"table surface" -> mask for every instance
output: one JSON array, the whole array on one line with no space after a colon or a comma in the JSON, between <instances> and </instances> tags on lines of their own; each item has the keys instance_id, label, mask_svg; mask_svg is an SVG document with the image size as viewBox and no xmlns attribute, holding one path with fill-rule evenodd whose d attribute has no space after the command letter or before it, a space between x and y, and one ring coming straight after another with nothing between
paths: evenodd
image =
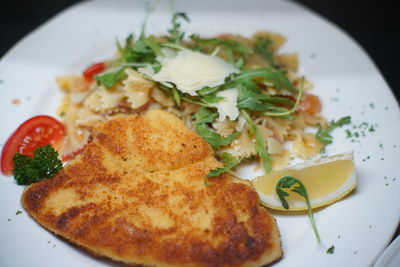
<instances>
[{"instance_id":1,"label":"table surface","mask_svg":"<svg viewBox=\"0 0 400 267\"><path fill-rule=\"evenodd\" d=\"M388 83L398 102L400 98L399 59L400 61L400 39L398 36L400 32L400 24L397 16L396 1L388 0L380 0L379 2L370 0L360 1L310 0L297 0L297 2L315 11L338 26L345 31L359 43L372 58ZM7 0L2 3L2 16L0 16L0 24L2 28L0 47L0 56L4 55L13 45L25 35L65 8L79 1L75 0L56 0L58 1L46 0L26 1L20 0ZM395 236L400 234L399 228Z\"/></svg>"}]
</instances>

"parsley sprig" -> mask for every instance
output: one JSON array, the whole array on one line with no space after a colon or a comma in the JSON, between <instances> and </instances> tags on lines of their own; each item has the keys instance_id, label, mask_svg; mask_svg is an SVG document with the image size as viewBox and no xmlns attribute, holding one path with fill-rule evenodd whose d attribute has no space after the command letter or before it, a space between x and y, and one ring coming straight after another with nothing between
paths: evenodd
<instances>
[{"instance_id":1,"label":"parsley sprig","mask_svg":"<svg viewBox=\"0 0 400 267\"><path fill-rule=\"evenodd\" d=\"M298 194L303 197L306 201L308 209L308 215L314 231L317 241L320 242L321 240L317 229L315 223L313 213L307 191L305 187L301 181L292 176L286 176L284 177L283 177L277 182L276 187L276 192L282 204L285 209L289 209L289 206L285 198L285 197L289 196L289 193L288 193L282 189L290 189L290 191Z\"/></svg>"},{"instance_id":2,"label":"parsley sprig","mask_svg":"<svg viewBox=\"0 0 400 267\"><path fill-rule=\"evenodd\" d=\"M47 146L42 146L35 149L33 158L19 153L16 153L13 158L14 164L14 169L13 171L16 182L20 185L28 185L32 183L38 182L46 178L51 178L57 174L63 167L61 160L58 157L58 153L49 145L45 145Z\"/></svg>"}]
</instances>

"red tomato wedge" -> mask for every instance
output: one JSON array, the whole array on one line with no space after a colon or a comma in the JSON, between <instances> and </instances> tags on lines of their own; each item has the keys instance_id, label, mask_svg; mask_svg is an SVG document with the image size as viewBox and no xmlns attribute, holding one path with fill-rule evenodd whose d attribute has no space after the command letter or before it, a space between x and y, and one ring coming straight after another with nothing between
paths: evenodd
<instances>
[{"instance_id":1,"label":"red tomato wedge","mask_svg":"<svg viewBox=\"0 0 400 267\"><path fill-rule=\"evenodd\" d=\"M83 77L84 77L86 81L90 82L93 80L93 76L98 74L104 71L105 69L105 64L102 62L98 63L97 63L90 66L83 72Z\"/></svg>"},{"instance_id":2,"label":"red tomato wedge","mask_svg":"<svg viewBox=\"0 0 400 267\"><path fill-rule=\"evenodd\" d=\"M56 148L60 145L65 133L65 128L63 124L54 118L46 115L39 115L29 119L19 126L6 142L3 147L1 155L1 172L5 175L11 175L13 170L14 163L13 162L13 157L17 152L29 156L33 156L34 150L40 146L43 146L49 144Z\"/></svg>"}]
</instances>

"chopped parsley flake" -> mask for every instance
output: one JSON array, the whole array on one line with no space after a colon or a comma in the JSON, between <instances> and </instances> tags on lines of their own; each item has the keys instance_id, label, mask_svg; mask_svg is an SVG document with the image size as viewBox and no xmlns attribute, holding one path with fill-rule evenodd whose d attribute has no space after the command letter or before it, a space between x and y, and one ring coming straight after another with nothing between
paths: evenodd
<instances>
[{"instance_id":1,"label":"chopped parsley flake","mask_svg":"<svg viewBox=\"0 0 400 267\"><path fill-rule=\"evenodd\" d=\"M333 254L335 249L335 246L333 245L327 249L326 253L329 254Z\"/></svg>"}]
</instances>

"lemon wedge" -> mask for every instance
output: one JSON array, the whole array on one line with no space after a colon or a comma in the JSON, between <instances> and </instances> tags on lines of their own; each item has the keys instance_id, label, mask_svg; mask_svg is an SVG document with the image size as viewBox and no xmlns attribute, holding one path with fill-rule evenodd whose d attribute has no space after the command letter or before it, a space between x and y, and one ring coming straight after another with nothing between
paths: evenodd
<instances>
[{"instance_id":1,"label":"lemon wedge","mask_svg":"<svg viewBox=\"0 0 400 267\"><path fill-rule=\"evenodd\" d=\"M269 173L269 174L257 177L252 183L259 195L262 204L272 209L290 211L296 211L307 210L307 205L305 199L301 196L295 193L288 191L289 195L286 199L289 205L289 209L284 208L276 192L276 184L283 176L293 176L303 183L307 191L310 201L311 207L316 208L330 204L335 202L342 198L352 191L356 186L357 182L353 157L353 152L348 152L305 162L293 166L282 170Z\"/></svg>"}]
</instances>

